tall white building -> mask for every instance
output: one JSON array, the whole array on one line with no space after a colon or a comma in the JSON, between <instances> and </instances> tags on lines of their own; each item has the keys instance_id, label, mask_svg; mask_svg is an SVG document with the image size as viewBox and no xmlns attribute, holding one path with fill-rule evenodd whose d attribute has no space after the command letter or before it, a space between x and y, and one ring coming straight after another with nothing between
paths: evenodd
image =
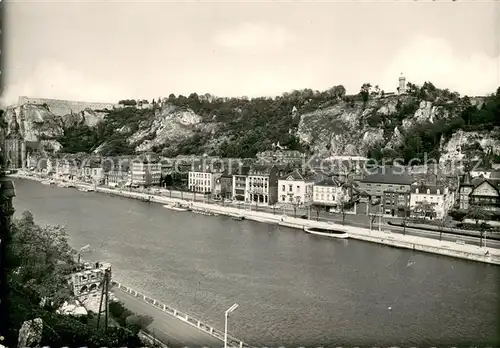
<instances>
[{"instance_id":1,"label":"tall white building","mask_svg":"<svg viewBox=\"0 0 500 348\"><path fill-rule=\"evenodd\" d=\"M438 219L445 217L450 209L451 209L455 201L455 196L453 192L450 192L448 188L440 185L430 185L420 184L420 185L411 185L410 206L410 210L414 210L418 205L425 202L428 207L432 210L428 211L429 215L433 216Z\"/></svg>"},{"instance_id":2,"label":"tall white building","mask_svg":"<svg viewBox=\"0 0 500 348\"><path fill-rule=\"evenodd\" d=\"M254 164L250 169L246 178L246 201L252 203L268 205L274 205L277 201L278 168L273 165Z\"/></svg>"},{"instance_id":3,"label":"tall white building","mask_svg":"<svg viewBox=\"0 0 500 348\"><path fill-rule=\"evenodd\" d=\"M188 174L188 187L190 191L204 193L209 193L214 191L216 177L213 173L201 171L190 171Z\"/></svg>"},{"instance_id":4,"label":"tall white building","mask_svg":"<svg viewBox=\"0 0 500 348\"><path fill-rule=\"evenodd\" d=\"M160 183L161 175L161 164L157 161L150 160L146 158L141 159L137 159L132 162L131 171L131 184L135 185L144 186L148 186L157 185Z\"/></svg>"},{"instance_id":5,"label":"tall white building","mask_svg":"<svg viewBox=\"0 0 500 348\"><path fill-rule=\"evenodd\" d=\"M281 204L286 204L307 205L313 202L313 191L314 181L307 176L302 174L297 171L295 171L285 176L278 179L278 202Z\"/></svg>"}]
</instances>

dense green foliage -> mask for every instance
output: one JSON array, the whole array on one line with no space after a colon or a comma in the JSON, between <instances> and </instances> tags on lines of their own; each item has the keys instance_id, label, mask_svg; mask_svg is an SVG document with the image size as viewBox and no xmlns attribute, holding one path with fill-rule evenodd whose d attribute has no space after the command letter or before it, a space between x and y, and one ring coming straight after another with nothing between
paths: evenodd
<instances>
[{"instance_id":1,"label":"dense green foliage","mask_svg":"<svg viewBox=\"0 0 500 348\"><path fill-rule=\"evenodd\" d=\"M403 107L398 105L398 111L395 117L396 122L401 122L406 116L415 112L420 101L432 101L433 105L441 106L443 111L447 111L451 114L449 118L441 118L432 123L428 122L414 125L410 130L402 133L403 139L400 146L394 149L384 149L384 144L377 145L369 152L369 157L379 160L385 159L389 161L400 158L406 164L410 162L414 165L430 160L438 160L440 156L439 148L442 139L449 139L453 133L459 130L470 131L490 131L500 127L500 87L494 95L486 98L484 105L480 108L471 104L470 100L467 96L460 98L457 93L452 93L447 90L439 90L430 83L426 83L421 87L410 84L410 95L417 99ZM492 157L488 149L482 149L478 142L461 149L466 153Z\"/></svg>"},{"instance_id":2,"label":"dense green foliage","mask_svg":"<svg viewBox=\"0 0 500 348\"><path fill-rule=\"evenodd\" d=\"M164 144L153 148L154 152L169 156L206 153L226 157L250 158L260 151L268 150L277 142L289 148L307 152L308 146L300 142L296 134L301 114L331 106L340 103L347 109L356 105L356 101L365 108L375 96L384 96L384 91L365 82L356 96L347 96L344 86L336 86L324 92L320 92L307 89L284 94L274 98L219 98L207 94L199 96L195 92L187 97L171 95L158 103L152 102L153 108L143 109L138 105L146 101L125 100L120 103L128 107L107 112L105 120L93 128L82 125L74 126L64 130L64 135L57 139L69 153L94 151L101 143L101 153L105 155L133 154L136 144L129 144L127 139L138 130L149 125L156 112L161 112L162 105L170 105L191 110L201 117L203 125L213 125L213 131L208 132L200 128L193 129L194 134L175 146ZM369 126L383 128L386 140L390 137L395 127L402 129L403 122L415 113L421 101L429 101L440 110L436 121L432 123L417 124L402 134L403 138L402 144L394 149L384 149L385 144L376 145L369 151L369 157L379 160L384 158L390 160L399 158L407 162L411 159L436 159L440 157L439 148L441 140L449 138L453 133L460 129L467 131L488 131L500 126L500 100L499 91L486 99L482 108L472 105L468 96L460 97L458 93L436 88L432 83L426 82L421 87L409 82L406 96L398 99L395 113L386 116L373 112L367 116L366 121ZM482 153L488 149L475 149Z\"/></svg>"},{"instance_id":3,"label":"dense green foliage","mask_svg":"<svg viewBox=\"0 0 500 348\"><path fill-rule=\"evenodd\" d=\"M203 123L217 125L214 135L195 130L194 135L172 150L168 144L154 148L155 152L170 156L181 154L200 154L207 150L203 148L212 137L224 139L220 144L208 150L208 154L226 157L253 158L257 152L270 149L272 144L277 142L291 149L308 150L299 141L295 134L300 118L294 111L294 107L300 112L305 112L328 106L343 99L354 98L345 96L345 87L336 86L324 92L313 91L309 89L287 93L275 98L218 98L208 94L200 96L194 93L186 97L181 95L177 96L171 94L164 102L180 108L189 108L202 117ZM128 138L139 129L140 124L148 124L155 112L160 112L161 105L154 103L152 109L136 108L133 101L125 100L120 103L130 107L109 111L104 120L93 129L84 125L74 125L64 130L64 134L56 139L62 144L65 153L90 152L105 142L100 152L105 155L133 154L135 145L127 142Z\"/></svg>"},{"instance_id":4,"label":"dense green foliage","mask_svg":"<svg viewBox=\"0 0 500 348\"><path fill-rule=\"evenodd\" d=\"M140 347L141 343L137 336L137 331L116 327L110 327L106 333L103 329L96 330L96 316L92 314L85 316L77 317L57 314L56 310L65 301L69 301L73 298L68 282L68 276L76 270L75 251L69 246L66 231L60 226L41 227L36 224L31 213L25 212L22 217L14 222L12 229L12 239L7 251L7 259L10 294L8 298L9 312L9 320L4 343L8 346L17 346L17 340L20 329L24 321L41 317L43 325L41 346L60 347L64 346L75 347L119 347L123 346L134 347Z\"/></svg>"}]
</instances>

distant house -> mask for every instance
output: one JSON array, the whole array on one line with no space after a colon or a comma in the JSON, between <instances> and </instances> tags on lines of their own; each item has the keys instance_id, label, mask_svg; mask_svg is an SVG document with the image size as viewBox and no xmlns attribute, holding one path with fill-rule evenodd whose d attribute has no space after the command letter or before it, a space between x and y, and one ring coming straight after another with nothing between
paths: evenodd
<instances>
[{"instance_id":1,"label":"distant house","mask_svg":"<svg viewBox=\"0 0 500 348\"><path fill-rule=\"evenodd\" d=\"M373 199L377 199L382 200L385 192L404 192L409 193L410 187L414 181L414 178L410 175L401 167L382 167L371 170L363 179L359 181L359 190L364 192Z\"/></svg>"},{"instance_id":2,"label":"distant house","mask_svg":"<svg viewBox=\"0 0 500 348\"><path fill-rule=\"evenodd\" d=\"M459 208L466 210L473 206L479 206L483 209L496 212L500 211L500 196L498 174L494 171L488 180L483 177L479 177L472 179L470 172L464 174L461 182L459 192Z\"/></svg>"},{"instance_id":3,"label":"distant house","mask_svg":"<svg viewBox=\"0 0 500 348\"><path fill-rule=\"evenodd\" d=\"M250 168L247 179L247 184L246 201L253 203L257 203L271 205L275 204L277 202L278 190L278 177L280 171L276 165L269 165L254 164Z\"/></svg>"},{"instance_id":4,"label":"distant house","mask_svg":"<svg viewBox=\"0 0 500 348\"><path fill-rule=\"evenodd\" d=\"M291 173L284 176L278 179L278 202L281 204L288 204L307 205L313 202L313 188L314 182L310 175L301 174L297 169Z\"/></svg>"},{"instance_id":5,"label":"distant house","mask_svg":"<svg viewBox=\"0 0 500 348\"><path fill-rule=\"evenodd\" d=\"M412 183L414 183L414 179L403 167L379 167L381 168L372 169L364 179L360 180L358 189L370 200L380 202L384 214L395 216L404 216L409 214L410 190Z\"/></svg>"},{"instance_id":6,"label":"distant house","mask_svg":"<svg viewBox=\"0 0 500 348\"><path fill-rule=\"evenodd\" d=\"M330 177L314 184L313 189L313 202L315 206L325 207L326 209L335 207L340 203L340 198L342 198L342 201L351 200L352 196L352 186L348 183L341 181L334 177Z\"/></svg>"},{"instance_id":7,"label":"distant house","mask_svg":"<svg viewBox=\"0 0 500 348\"><path fill-rule=\"evenodd\" d=\"M129 174L127 171L119 170L114 170L107 172L105 175L105 184L111 186L120 186L126 184L129 180Z\"/></svg>"},{"instance_id":8,"label":"distant house","mask_svg":"<svg viewBox=\"0 0 500 348\"><path fill-rule=\"evenodd\" d=\"M447 215L454 203L454 196L453 192L450 192L448 188L441 185L436 185L418 184L416 185L412 185L411 189L410 206L410 210L415 210L420 205L429 207L429 211L425 212L428 217L441 219Z\"/></svg>"},{"instance_id":9,"label":"distant house","mask_svg":"<svg viewBox=\"0 0 500 348\"><path fill-rule=\"evenodd\" d=\"M229 174L226 170L222 175L217 178L215 182L215 187L214 194L216 198L225 199L231 199L233 195L233 175Z\"/></svg>"},{"instance_id":10,"label":"distant house","mask_svg":"<svg viewBox=\"0 0 500 348\"><path fill-rule=\"evenodd\" d=\"M243 166L239 172L233 174L232 177L233 182L232 183L232 199L238 201L244 202L247 197L247 190L248 174L250 170L250 166Z\"/></svg>"},{"instance_id":11,"label":"distant house","mask_svg":"<svg viewBox=\"0 0 500 348\"><path fill-rule=\"evenodd\" d=\"M161 175L161 164L155 159L150 159L145 156L140 157L142 158L137 159L132 162L131 171L131 184L141 186L148 186L157 185L160 183Z\"/></svg>"}]
</instances>

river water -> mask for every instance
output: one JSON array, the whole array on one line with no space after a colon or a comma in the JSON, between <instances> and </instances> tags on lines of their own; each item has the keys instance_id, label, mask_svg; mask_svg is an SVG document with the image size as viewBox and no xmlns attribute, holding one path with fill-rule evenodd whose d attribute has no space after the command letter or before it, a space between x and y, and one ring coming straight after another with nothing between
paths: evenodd
<instances>
[{"instance_id":1,"label":"river water","mask_svg":"<svg viewBox=\"0 0 500 348\"><path fill-rule=\"evenodd\" d=\"M500 320L500 267L351 240L332 240L306 234L299 230L247 221L235 221L225 217L210 217L168 210L159 205L104 194L80 192L74 189L46 186L34 181L15 180L17 196L15 200L16 215L25 210L32 211L38 224L66 223L72 246L76 249L89 243L94 251L82 257L89 259L102 259L113 263L113 278L187 313L217 328L224 328L224 311L234 303L240 304L229 320L229 333L251 344L273 346L291 346L416 345L499 344Z\"/></svg>"}]
</instances>

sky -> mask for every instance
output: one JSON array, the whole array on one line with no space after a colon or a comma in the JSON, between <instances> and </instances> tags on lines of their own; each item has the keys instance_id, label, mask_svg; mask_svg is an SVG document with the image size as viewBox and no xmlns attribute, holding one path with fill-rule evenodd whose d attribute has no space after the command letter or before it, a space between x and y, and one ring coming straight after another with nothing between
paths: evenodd
<instances>
[{"instance_id":1,"label":"sky","mask_svg":"<svg viewBox=\"0 0 500 348\"><path fill-rule=\"evenodd\" d=\"M348 93L356 94L365 81L378 86L387 92L396 91L399 76L402 72L407 80L419 84L429 80L439 87L456 91L465 96L492 94L500 84L500 1L463 0L409 1L402 0L342 1L206 1L186 2L104 1L6 1L3 34L3 88L1 99L3 106L15 103L20 95L36 97L103 102L115 102L121 99L151 99L175 94L206 93L221 96L272 96L303 88L322 90L341 84L345 86Z\"/></svg>"}]
</instances>

